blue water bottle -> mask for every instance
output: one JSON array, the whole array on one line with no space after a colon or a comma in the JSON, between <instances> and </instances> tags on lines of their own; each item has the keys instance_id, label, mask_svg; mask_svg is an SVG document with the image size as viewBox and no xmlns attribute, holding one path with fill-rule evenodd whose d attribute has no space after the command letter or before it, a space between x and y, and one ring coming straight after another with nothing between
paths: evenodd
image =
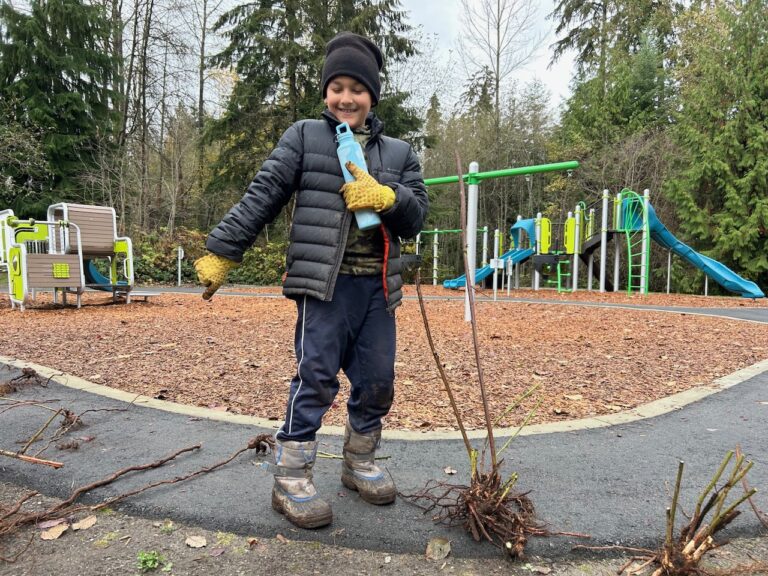
<instances>
[{"instance_id":1,"label":"blue water bottle","mask_svg":"<svg viewBox=\"0 0 768 576\"><path fill-rule=\"evenodd\" d=\"M341 166L345 181L350 182L356 180L345 167L348 161L352 162L361 169L367 171L367 168L362 147L355 139L349 124L345 122L340 124L336 127L337 141L338 142L337 153ZM362 209L355 211L356 220L360 230L367 230L375 228L379 226L381 222L379 215L373 209Z\"/></svg>"}]
</instances>

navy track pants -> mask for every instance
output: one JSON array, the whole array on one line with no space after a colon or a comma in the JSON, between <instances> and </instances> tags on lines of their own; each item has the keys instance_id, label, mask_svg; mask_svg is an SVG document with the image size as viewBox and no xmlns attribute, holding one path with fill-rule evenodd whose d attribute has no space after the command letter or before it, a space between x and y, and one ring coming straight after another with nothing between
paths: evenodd
<instances>
[{"instance_id":1,"label":"navy track pants","mask_svg":"<svg viewBox=\"0 0 768 576\"><path fill-rule=\"evenodd\" d=\"M295 335L295 350L297 362L297 372L291 383L285 421L275 437L282 441L313 441L325 414L330 407L339 389L338 372L343 369L351 384L351 391L347 406L349 422L355 431L364 434L381 428L381 418L389 412L394 396L394 368L396 341L395 317L388 312L381 276L356 276L339 274L332 301L327 302L305 296L297 299L298 313Z\"/></svg>"}]
</instances>

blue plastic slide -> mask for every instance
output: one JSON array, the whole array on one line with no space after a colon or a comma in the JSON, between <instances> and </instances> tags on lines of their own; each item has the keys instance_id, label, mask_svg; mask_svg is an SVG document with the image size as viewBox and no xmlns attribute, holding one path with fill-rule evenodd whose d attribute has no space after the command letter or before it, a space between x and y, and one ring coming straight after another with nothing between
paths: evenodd
<instances>
[{"instance_id":1,"label":"blue plastic slide","mask_svg":"<svg viewBox=\"0 0 768 576\"><path fill-rule=\"evenodd\" d=\"M529 248L527 249L513 249L500 256L500 260L504 262L510 261L514 264L523 262L532 256L536 250ZM456 289L465 287L466 283L466 274L457 278L444 281L443 286L446 288ZM475 282L479 282L493 274L493 268L489 265L476 269L475 276Z\"/></svg>"},{"instance_id":2,"label":"blue plastic slide","mask_svg":"<svg viewBox=\"0 0 768 576\"><path fill-rule=\"evenodd\" d=\"M677 239L658 219L653 207L649 205L649 227L652 239L665 248L672 251L692 265L699 269L726 289L747 298L761 298L766 297L761 289L753 282L743 278L721 263L699 253Z\"/></svg>"},{"instance_id":3,"label":"blue plastic slide","mask_svg":"<svg viewBox=\"0 0 768 576\"><path fill-rule=\"evenodd\" d=\"M97 269L93 260L85 260L84 273L87 287L98 290L111 291L113 287L109 278L102 275ZM119 281L117 285L122 286L127 285L127 282L123 281Z\"/></svg>"}]
</instances>

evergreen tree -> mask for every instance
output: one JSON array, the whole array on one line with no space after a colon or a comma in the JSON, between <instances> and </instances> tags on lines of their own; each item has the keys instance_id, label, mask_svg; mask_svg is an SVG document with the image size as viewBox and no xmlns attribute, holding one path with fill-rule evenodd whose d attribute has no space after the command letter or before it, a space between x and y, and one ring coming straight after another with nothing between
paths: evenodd
<instances>
[{"instance_id":1,"label":"evergreen tree","mask_svg":"<svg viewBox=\"0 0 768 576\"><path fill-rule=\"evenodd\" d=\"M424 143L426 148L425 155L429 153L429 150L435 147L441 138L443 123L441 111L441 104L437 93L433 93L429 102L429 107L426 114L426 119L424 129Z\"/></svg>"},{"instance_id":2,"label":"evergreen tree","mask_svg":"<svg viewBox=\"0 0 768 576\"><path fill-rule=\"evenodd\" d=\"M552 63L556 62L562 55L570 50L576 50L577 54L576 60L579 71L583 73L597 71L598 83L602 95L604 91L608 53L613 36L611 21L616 12L616 4L607 0L588 1L584 0L559 0L549 18L557 21L555 32L558 36L565 32L565 36L553 44Z\"/></svg>"},{"instance_id":3,"label":"evergreen tree","mask_svg":"<svg viewBox=\"0 0 768 576\"><path fill-rule=\"evenodd\" d=\"M29 120L23 122L15 117L16 106L9 102L0 99L0 209L10 208L18 214L41 216L45 213L46 205L30 212L29 208L39 194L42 186L48 182L50 176L47 161L41 145L41 132L30 125Z\"/></svg>"},{"instance_id":4,"label":"evergreen tree","mask_svg":"<svg viewBox=\"0 0 768 576\"><path fill-rule=\"evenodd\" d=\"M45 192L60 199L70 199L78 185L78 174L93 162L92 155L97 144L113 131L115 63L108 50L111 26L102 6L85 4L82 0L32 0L28 14L16 10L7 2L0 3L0 98L12 104L14 116L19 122L42 129L42 146L52 174Z\"/></svg>"},{"instance_id":5,"label":"evergreen tree","mask_svg":"<svg viewBox=\"0 0 768 576\"><path fill-rule=\"evenodd\" d=\"M762 0L715 1L712 6L693 11L685 22L678 77L681 87L680 103L675 133L681 146L687 153L681 174L669 186L670 198L675 202L684 235L699 249L765 287L768 283L768 68L765 64L768 60L768 13Z\"/></svg>"}]
</instances>

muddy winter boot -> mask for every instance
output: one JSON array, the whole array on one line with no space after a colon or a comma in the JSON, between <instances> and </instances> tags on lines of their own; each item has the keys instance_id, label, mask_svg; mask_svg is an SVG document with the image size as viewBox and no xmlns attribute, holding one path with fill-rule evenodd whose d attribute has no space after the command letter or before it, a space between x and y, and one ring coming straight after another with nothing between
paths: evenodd
<instances>
[{"instance_id":1,"label":"muddy winter boot","mask_svg":"<svg viewBox=\"0 0 768 576\"><path fill-rule=\"evenodd\" d=\"M375 464L375 451L379 445L381 437L381 429L365 434L359 434L352 429L348 421L346 425L343 453L342 474L341 479L345 487L352 490L358 491L362 499L372 504L381 505L393 503L396 497L396 488L391 478Z\"/></svg>"},{"instance_id":2,"label":"muddy winter boot","mask_svg":"<svg viewBox=\"0 0 768 576\"><path fill-rule=\"evenodd\" d=\"M274 474L274 485L272 493L272 507L298 527L312 529L328 525L332 520L331 506L318 495L312 480L312 468L316 459L317 442L276 441L274 450L275 463L266 466L267 470Z\"/></svg>"}]
</instances>

